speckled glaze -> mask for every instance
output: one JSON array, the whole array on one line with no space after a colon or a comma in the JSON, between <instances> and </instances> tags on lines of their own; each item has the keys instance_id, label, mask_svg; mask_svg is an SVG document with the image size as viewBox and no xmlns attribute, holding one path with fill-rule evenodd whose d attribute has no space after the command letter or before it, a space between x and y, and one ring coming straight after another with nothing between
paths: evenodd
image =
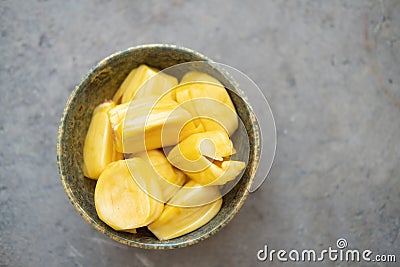
<instances>
[{"instance_id":1,"label":"speckled glaze","mask_svg":"<svg viewBox=\"0 0 400 267\"><path fill-rule=\"evenodd\" d=\"M94 108L105 100L111 98L131 69L143 64L162 69L181 63L196 61L211 61L208 57L186 48L163 44L138 46L116 53L104 59L93 68L89 72L71 94L68 100L60 122L57 143L57 161L62 184L69 199L81 216L97 230L117 241L131 246L149 249L168 249L184 247L195 244L209 237L225 226L234 216L244 203L258 164L260 149L259 131L252 108L248 105L244 93L232 79L222 69L216 77L227 87L236 89L237 94L230 94L238 113L244 124L249 137L250 149L249 163L240 181L228 194L223 197L223 205L218 214L208 223L195 231L174 239L166 241L160 241L149 231L145 228L141 228L134 234L115 231L99 219L96 212L94 202L94 195L95 181L84 177L83 172L83 145Z\"/></svg>"}]
</instances>

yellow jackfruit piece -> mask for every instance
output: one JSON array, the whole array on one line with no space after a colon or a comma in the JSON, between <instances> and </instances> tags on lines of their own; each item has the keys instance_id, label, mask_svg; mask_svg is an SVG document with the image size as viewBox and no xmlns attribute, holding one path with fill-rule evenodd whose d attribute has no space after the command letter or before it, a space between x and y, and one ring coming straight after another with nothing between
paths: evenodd
<instances>
[{"instance_id":1,"label":"yellow jackfruit piece","mask_svg":"<svg viewBox=\"0 0 400 267\"><path fill-rule=\"evenodd\" d=\"M124 103L126 104L121 104L116 106L108 111L108 113L111 125L113 139L115 147L115 149L121 153L123 153L123 149L122 136L125 117L129 107L129 103Z\"/></svg>"},{"instance_id":2,"label":"yellow jackfruit piece","mask_svg":"<svg viewBox=\"0 0 400 267\"><path fill-rule=\"evenodd\" d=\"M205 73L194 71L189 71L191 72L187 72L183 77L182 76L181 83L193 82L197 81L204 82L208 82L220 85L222 86L222 84L215 78Z\"/></svg>"},{"instance_id":3,"label":"yellow jackfruit piece","mask_svg":"<svg viewBox=\"0 0 400 267\"><path fill-rule=\"evenodd\" d=\"M121 100L121 103L128 103L133 99L151 95L160 96L166 93L170 94L170 90L175 87L178 83L177 78L159 71L159 70L151 68L145 65L140 65L137 69L133 70L135 72L128 75L127 79L126 84L123 83L124 87ZM116 98L119 98L119 93L121 92L117 91Z\"/></svg>"},{"instance_id":4,"label":"yellow jackfruit piece","mask_svg":"<svg viewBox=\"0 0 400 267\"><path fill-rule=\"evenodd\" d=\"M226 183L235 179L242 171L246 166L245 162L240 161L228 160L224 160L219 162L215 160L209 167L202 171L196 172L185 172L187 176L196 181L200 184L205 185L222 185Z\"/></svg>"},{"instance_id":5,"label":"yellow jackfruit piece","mask_svg":"<svg viewBox=\"0 0 400 267\"><path fill-rule=\"evenodd\" d=\"M192 116L188 111L181 107L174 101L167 97L161 98L154 96L149 96L132 100L131 103L122 104L109 111L111 124L112 125L114 141L117 151L123 153L133 153L133 154L147 150L151 150L176 144L191 134L201 130L195 125L192 120Z\"/></svg>"},{"instance_id":6,"label":"yellow jackfruit piece","mask_svg":"<svg viewBox=\"0 0 400 267\"><path fill-rule=\"evenodd\" d=\"M89 178L98 179L100 174L109 163L123 158L123 155L117 152L113 143L112 132L111 126L108 115L108 111L116 106L112 101L108 101L101 104L95 108L85 140L83 149L84 167L84 175Z\"/></svg>"},{"instance_id":7,"label":"yellow jackfruit piece","mask_svg":"<svg viewBox=\"0 0 400 267\"><path fill-rule=\"evenodd\" d=\"M160 240L167 240L184 235L197 229L209 222L220 210L222 203L222 199L219 193L218 187L214 186L200 186L193 181L189 181L171 200L172 202L181 204L184 206L176 206L169 204L166 205L161 215L152 223L147 228ZM219 197L214 198L212 202L199 206L191 206L190 203L193 198L200 199L205 197L206 199L211 195L219 195ZM190 194L186 192L179 194L186 189L192 189Z\"/></svg>"},{"instance_id":8,"label":"yellow jackfruit piece","mask_svg":"<svg viewBox=\"0 0 400 267\"><path fill-rule=\"evenodd\" d=\"M114 95L113 97L113 101L117 104L120 104L121 102L122 97L128 87L128 86L131 82L136 73L137 69L138 68L136 68L132 70L124 80L123 82L117 91Z\"/></svg>"},{"instance_id":9,"label":"yellow jackfruit piece","mask_svg":"<svg viewBox=\"0 0 400 267\"><path fill-rule=\"evenodd\" d=\"M235 108L224 86L216 79L204 73L198 72L189 72L184 75L179 85L173 91L173 95L178 103L183 105L194 117L199 117L195 122L202 125L205 131L227 131L230 136L235 132L238 127L238 120Z\"/></svg>"},{"instance_id":10,"label":"yellow jackfruit piece","mask_svg":"<svg viewBox=\"0 0 400 267\"><path fill-rule=\"evenodd\" d=\"M183 170L190 164L190 171L205 169L209 164L209 161L205 157L222 161L224 157L227 157L235 153L233 145L229 137L225 132L215 131L207 132L192 134L181 142L168 153L168 158L172 164L176 167Z\"/></svg>"},{"instance_id":11,"label":"yellow jackfruit piece","mask_svg":"<svg viewBox=\"0 0 400 267\"><path fill-rule=\"evenodd\" d=\"M159 194L160 189L157 183L153 181L154 172L147 162L139 158L130 159L117 161L109 164L101 174L96 184L94 197L96 210L99 218L115 230L119 230L131 232L136 228L145 226L152 222L160 216L164 207L164 204L152 198L148 192L155 192Z\"/></svg>"},{"instance_id":12,"label":"yellow jackfruit piece","mask_svg":"<svg viewBox=\"0 0 400 267\"><path fill-rule=\"evenodd\" d=\"M162 200L165 202L169 200L180 188L184 184L186 180L186 175L181 171L173 167L162 152L158 150L152 150L150 151L145 151L136 155L138 157L144 160L150 164L154 170L162 179L158 180L162 193Z\"/></svg>"},{"instance_id":13,"label":"yellow jackfruit piece","mask_svg":"<svg viewBox=\"0 0 400 267\"><path fill-rule=\"evenodd\" d=\"M229 156L235 153L232 142L231 141L226 133L221 131L211 131L213 132L198 133L190 136L182 141L171 150L168 155L168 160L177 168L181 170L190 178L202 185L222 185L236 178L245 167L245 162L239 161L233 161L228 159Z\"/></svg>"}]
</instances>

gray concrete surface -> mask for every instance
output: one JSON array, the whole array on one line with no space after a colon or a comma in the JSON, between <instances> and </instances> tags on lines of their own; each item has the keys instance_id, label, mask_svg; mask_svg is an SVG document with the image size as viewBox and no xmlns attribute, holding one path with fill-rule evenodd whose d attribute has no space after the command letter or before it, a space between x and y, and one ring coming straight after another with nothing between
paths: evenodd
<instances>
[{"instance_id":1,"label":"gray concrete surface","mask_svg":"<svg viewBox=\"0 0 400 267\"><path fill-rule=\"evenodd\" d=\"M396 254L398 267L400 259L400 35L400 0L345 1L220 1L214 3L210 1L98 1L0 1L0 167L0 266L285 266L309 266L309 263L300 264L257 261L256 252L266 244L272 249L314 249L318 251L335 245L338 238L346 238L350 248L369 249L375 254ZM79 216L67 199L58 176L55 151L58 122L69 94L88 69L104 57L118 50L143 43L173 43L193 48L219 61L244 71L262 88L274 111L278 132L278 146L276 159L268 180L259 191L251 195L242 209L228 226L212 238L188 248L171 251L148 251L123 246L97 232ZM325 260L325 266L376 266L377 263L358 263L332 262Z\"/></svg>"}]
</instances>

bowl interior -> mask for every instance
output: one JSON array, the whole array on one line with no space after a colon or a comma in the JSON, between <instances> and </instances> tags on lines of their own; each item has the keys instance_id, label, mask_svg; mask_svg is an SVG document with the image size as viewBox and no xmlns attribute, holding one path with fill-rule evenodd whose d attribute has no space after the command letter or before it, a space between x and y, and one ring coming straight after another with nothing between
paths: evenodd
<instances>
[{"instance_id":1,"label":"bowl interior","mask_svg":"<svg viewBox=\"0 0 400 267\"><path fill-rule=\"evenodd\" d=\"M170 45L150 45L132 48L115 54L103 60L95 67L89 71L89 73L75 89L69 98L60 123L57 147L57 158L62 182L65 190L70 200L81 216L98 230L110 237L122 243L138 247L160 249L183 247L196 243L208 237L224 226L232 219L243 203L248 193L249 187L257 165L259 152L258 148L257 125L250 107L243 100L243 93L229 76L219 72L211 73L228 88L233 88L239 94L229 93L248 134L250 147L249 162L241 179L231 191L223 197L223 204L219 213L207 224L195 231L180 237L166 241L160 241L149 231L145 228L139 228L137 234L133 234L115 231L99 219L96 212L94 202L94 192L96 181L83 177L83 145L94 108L105 100L111 98L131 69L143 64L162 69L185 62L210 60L204 56L194 51ZM199 70L210 73L210 70ZM240 139L235 141L240 143Z\"/></svg>"}]
</instances>

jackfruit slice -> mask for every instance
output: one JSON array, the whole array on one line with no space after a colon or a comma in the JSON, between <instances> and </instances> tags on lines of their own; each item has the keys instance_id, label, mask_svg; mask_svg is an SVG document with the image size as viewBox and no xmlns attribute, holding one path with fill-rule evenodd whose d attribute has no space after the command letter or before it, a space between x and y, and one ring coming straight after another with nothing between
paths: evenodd
<instances>
[{"instance_id":1,"label":"jackfruit slice","mask_svg":"<svg viewBox=\"0 0 400 267\"><path fill-rule=\"evenodd\" d=\"M125 79L113 97L113 101L117 104L120 104L123 96L126 90L127 89L136 73L137 69L136 67L135 69L131 70L131 71Z\"/></svg>"},{"instance_id":2,"label":"jackfruit slice","mask_svg":"<svg viewBox=\"0 0 400 267\"><path fill-rule=\"evenodd\" d=\"M94 197L96 210L99 218L115 230L119 230L132 232L136 228L146 226L159 217L164 207L163 203L156 200L148 193L150 191L160 193L159 185L153 180L154 172L147 162L139 158L130 159L117 161L109 164L100 176L96 184Z\"/></svg>"},{"instance_id":3,"label":"jackfruit slice","mask_svg":"<svg viewBox=\"0 0 400 267\"><path fill-rule=\"evenodd\" d=\"M186 181L186 175L181 171L173 167L162 152L158 150L153 150L149 151L145 151L138 154L136 156L148 162L155 172L159 175L161 179L157 179L159 183L162 193L162 201L166 202L175 194Z\"/></svg>"},{"instance_id":4,"label":"jackfruit slice","mask_svg":"<svg viewBox=\"0 0 400 267\"><path fill-rule=\"evenodd\" d=\"M134 68L134 73L130 73L122 85L120 89L123 91L121 99L121 103L129 103L132 99L152 95L161 96L165 93L169 93L171 89L175 87L178 83L178 79L173 76L163 73L156 69L151 68L144 64L135 69ZM117 100L120 96L121 92L118 90L115 96Z\"/></svg>"},{"instance_id":5,"label":"jackfruit slice","mask_svg":"<svg viewBox=\"0 0 400 267\"><path fill-rule=\"evenodd\" d=\"M138 153L147 150L151 150L167 146L174 145L188 136L201 130L192 122L192 116L188 111L181 107L174 101L166 97L161 99L155 96L149 96L132 100L132 102L120 105L109 111L111 124L112 125L114 141L117 151L123 153Z\"/></svg>"},{"instance_id":6,"label":"jackfruit slice","mask_svg":"<svg viewBox=\"0 0 400 267\"><path fill-rule=\"evenodd\" d=\"M238 127L238 120L236 111L234 106L227 91L221 83L211 76L200 72L188 72L183 77L180 83L173 91L173 95L178 103L183 105L194 117L199 117L195 122L202 125L205 131L213 131L217 130L222 131L227 131L231 137Z\"/></svg>"},{"instance_id":7,"label":"jackfruit slice","mask_svg":"<svg viewBox=\"0 0 400 267\"><path fill-rule=\"evenodd\" d=\"M109 163L123 158L123 155L117 152L113 143L112 130L108 115L108 111L116 105L111 101L106 101L95 108L85 140L83 150L84 168L83 168L85 176L92 179L98 179L100 174Z\"/></svg>"},{"instance_id":8,"label":"jackfruit slice","mask_svg":"<svg viewBox=\"0 0 400 267\"><path fill-rule=\"evenodd\" d=\"M235 153L232 142L231 141L226 133L221 131L211 131L213 132L198 133L190 136L182 141L171 150L168 155L168 160L177 168L181 170L190 178L202 185L222 185L236 178L245 167L245 162L229 160L229 156Z\"/></svg>"},{"instance_id":9,"label":"jackfruit slice","mask_svg":"<svg viewBox=\"0 0 400 267\"><path fill-rule=\"evenodd\" d=\"M219 189L215 186L204 187L199 185L193 181L189 181L181 190L182 191L192 188L190 193L185 192L180 195L180 191L170 200L174 203L179 203L185 206L176 206L169 204L166 205L161 215L152 223L147 228L160 240L169 240L184 235L201 227L210 221L220 210L222 203L222 199L220 195L211 202L200 206L191 206L192 199L200 199L204 197L208 199L210 195L214 196L219 194Z\"/></svg>"}]
</instances>

